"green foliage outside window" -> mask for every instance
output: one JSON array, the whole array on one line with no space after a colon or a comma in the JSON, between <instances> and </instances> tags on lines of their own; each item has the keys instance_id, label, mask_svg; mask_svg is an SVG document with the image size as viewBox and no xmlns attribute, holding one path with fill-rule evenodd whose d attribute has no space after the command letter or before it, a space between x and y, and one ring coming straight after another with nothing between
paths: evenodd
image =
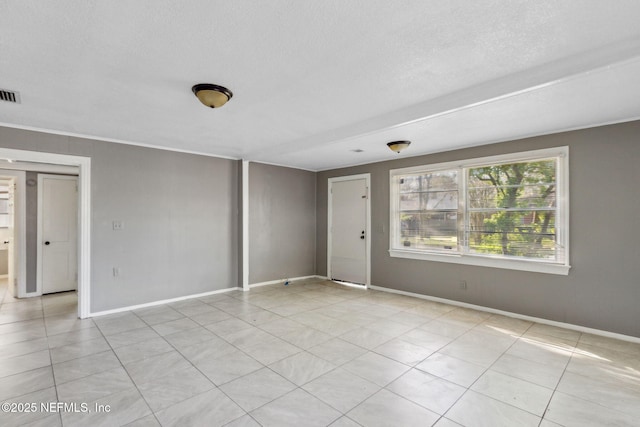
<instances>
[{"instance_id":1,"label":"green foliage outside window","mask_svg":"<svg viewBox=\"0 0 640 427\"><path fill-rule=\"evenodd\" d=\"M556 233L555 225L556 203L556 164L554 160L505 164L473 168L469 169L468 184L469 248L471 252L533 258L551 258L555 257Z\"/></svg>"},{"instance_id":2,"label":"green foliage outside window","mask_svg":"<svg viewBox=\"0 0 640 427\"><path fill-rule=\"evenodd\" d=\"M470 253L544 259L554 259L556 255L556 159L518 162L462 169L420 173L402 176L399 181L400 199L400 245L417 249L431 249L445 251L459 251L464 249ZM466 195L459 195L459 179L466 179ZM464 210L460 204L461 197L464 201Z\"/></svg>"}]
</instances>

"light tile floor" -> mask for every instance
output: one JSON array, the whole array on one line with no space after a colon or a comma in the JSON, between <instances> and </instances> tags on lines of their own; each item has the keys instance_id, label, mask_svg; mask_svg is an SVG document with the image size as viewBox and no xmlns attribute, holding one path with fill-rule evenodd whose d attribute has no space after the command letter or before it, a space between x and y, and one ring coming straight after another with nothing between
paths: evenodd
<instances>
[{"instance_id":1,"label":"light tile floor","mask_svg":"<svg viewBox=\"0 0 640 427\"><path fill-rule=\"evenodd\" d=\"M399 295L342 286L317 280L261 287L246 293L237 291L86 320L76 319L76 293L66 293L23 300L12 299L0 286L0 401L18 404L37 403L36 411L15 413L0 412L0 425L63 426L217 426L460 426L638 426L640 418L640 345ZM76 403L78 410L41 411L40 402ZM96 412L96 408L110 407L110 412Z\"/></svg>"}]
</instances>

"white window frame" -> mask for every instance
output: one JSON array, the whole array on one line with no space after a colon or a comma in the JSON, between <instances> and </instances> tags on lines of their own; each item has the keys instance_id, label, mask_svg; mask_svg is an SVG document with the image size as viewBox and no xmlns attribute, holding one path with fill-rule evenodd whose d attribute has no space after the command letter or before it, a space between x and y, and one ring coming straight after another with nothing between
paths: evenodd
<instances>
[{"instance_id":1,"label":"white window frame","mask_svg":"<svg viewBox=\"0 0 640 427\"><path fill-rule=\"evenodd\" d=\"M569 244L569 151L568 146L560 147L464 160L390 170L390 228L389 255L393 257L460 264L562 275L568 275L570 269ZM399 226L400 199L398 177L407 174L422 172L431 172L458 169L459 205L461 209L465 211L467 176L467 168L491 165L490 164L540 160L539 159L557 158L556 182L557 180L556 201L558 207L556 221L557 243L565 248L564 261L556 263L545 260L515 258L469 253L464 246L462 251L451 253L425 249L393 247L400 233ZM464 212L466 222L466 212Z\"/></svg>"}]
</instances>

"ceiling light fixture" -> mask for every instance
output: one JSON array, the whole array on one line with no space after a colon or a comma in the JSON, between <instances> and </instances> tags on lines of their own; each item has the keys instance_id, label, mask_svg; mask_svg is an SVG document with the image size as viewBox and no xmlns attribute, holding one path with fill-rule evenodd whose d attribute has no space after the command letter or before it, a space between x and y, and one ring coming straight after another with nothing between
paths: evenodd
<instances>
[{"instance_id":1,"label":"ceiling light fixture","mask_svg":"<svg viewBox=\"0 0 640 427\"><path fill-rule=\"evenodd\" d=\"M397 153L399 153L410 145L412 143L409 141L404 140L402 141L395 141L387 143L387 146L393 151Z\"/></svg>"},{"instance_id":2,"label":"ceiling light fixture","mask_svg":"<svg viewBox=\"0 0 640 427\"><path fill-rule=\"evenodd\" d=\"M225 103L231 99L233 95L231 91L224 87L212 84L197 84L192 87L192 90L195 95L200 101L204 105L211 108L217 108L222 107Z\"/></svg>"}]
</instances>

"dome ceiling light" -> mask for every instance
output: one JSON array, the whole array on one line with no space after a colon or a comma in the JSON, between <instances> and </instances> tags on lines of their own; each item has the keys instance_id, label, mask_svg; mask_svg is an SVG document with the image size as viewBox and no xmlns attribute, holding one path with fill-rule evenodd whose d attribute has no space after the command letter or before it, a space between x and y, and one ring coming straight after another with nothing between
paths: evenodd
<instances>
[{"instance_id":1,"label":"dome ceiling light","mask_svg":"<svg viewBox=\"0 0 640 427\"><path fill-rule=\"evenodd\" d=\"M397 153L399 153L410 145L412 143L409 141L404 140L402 141L395 141L387 143L387 146L393 151Z\"/></svg>"},{"instance_id":2,"label":"dome ceiling light","mask_svg":"<svg viewBox=\"0 0 640 427\"><path fill-rule=\"evenodd\" d=\"M219 108L226 104L232 97L233 93L225 87L213 84L208 84L197 84L192 87L192 90L195 95L200 101L204 105L211 108Z\"/></svg>"}]
</instances>

